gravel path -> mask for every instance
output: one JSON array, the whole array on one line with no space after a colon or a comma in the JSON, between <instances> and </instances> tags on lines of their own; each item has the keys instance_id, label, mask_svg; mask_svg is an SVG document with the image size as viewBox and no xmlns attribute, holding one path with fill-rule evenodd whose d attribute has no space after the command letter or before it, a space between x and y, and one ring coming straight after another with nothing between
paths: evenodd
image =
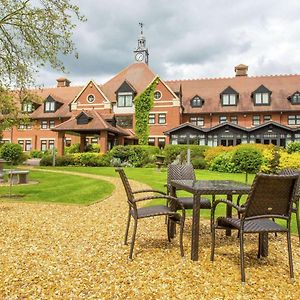
<instances>
[{"instance_id":1,"label":"gravel path","mask_svg":"<svg viewBox=\"0 0 300 300\"><path fill-rule=\"evenodd\" d=\"M289 278L285 236L271 237L269 255L268 259L256 259L257 243L256 236L246 236L246 287L240 285L239 258L239 249L236 234L230 238L226 238L220 233L217 241L216 258L213 264L209 261L210 247L209 225L206 219L201 221L200 262L190 261L190 220L188 218L185 233L185 242L186 258L181 260L178 240L167 243L164 218L139 221L138 233L135 251L135 260L127 261L129 247L122 245L127 214L127 205L124 190L118 178L68 172L63 172L80 176L107 180L117 186L112 196L96 204L88 206L76 206L44 204L0 203L0 299L300 299L300 249L296 237L293 237L293 247L295 274L296 281L291 285ZM135 189L146 187L142 183L132 182Z\"/></svg>"}]
</instances>

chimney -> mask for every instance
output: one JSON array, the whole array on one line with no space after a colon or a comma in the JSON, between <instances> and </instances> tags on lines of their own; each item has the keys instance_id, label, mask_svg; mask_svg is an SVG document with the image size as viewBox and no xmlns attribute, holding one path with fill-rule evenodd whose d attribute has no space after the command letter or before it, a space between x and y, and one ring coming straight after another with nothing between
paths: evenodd
<instances>
[{"instance_id":1,"label":"chimney","mask_svg":"<svg viewBox=\"0 0 300 300\"><path fill-rule=\"evenodd\" d=\"M243 64L239 64L239 65L235 67L235 69L236 77L241 76L248 76L247 74L248 68L249 67Z\"/></svg>"},{"instance_id":2,"label":"chimney","mask_svg":"<svg viewBox=\"0 0 300 300\"><path fill-rule=\"evenodd\" d=\"M57 79L56 78L57 83L57 87L69 87L71 82L72 81L70 81L66 78L62 77Z\"/></svg>"}]
</instances>

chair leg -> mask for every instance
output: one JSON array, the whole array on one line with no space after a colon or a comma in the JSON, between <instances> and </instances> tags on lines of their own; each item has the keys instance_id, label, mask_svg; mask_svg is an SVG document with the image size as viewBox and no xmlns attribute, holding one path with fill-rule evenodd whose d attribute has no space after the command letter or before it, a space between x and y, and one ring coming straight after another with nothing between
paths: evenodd
<instances>
[{"instance_id":1,"label":"chair leg","mask_svg":"<svg viewBox=\"0 0 300 300\"><path fill-rule=\"evenodd\" d=\"M257 258L260 258L261 257L262 249L262 236L263 235L259 234L258 239L258 251Z\"/></svg>"},{"instance_id":2,"label":"chair leg","mask_svg":"<svg viewBox=\"0 0 300 300\"><path fill-rule=\"evenodd\" d=\"M167 237L169 242L171 242L170 227L171 223L170 225L170 220L168 216L166 216L167 224L166 222L167 226Z\"/></svg>"},{"instance_id":3,"label":"chair leg","mask_svg":"<svg viewBox=\"0 0 300 300\"><path fill-rule=\"evenodd\" d=\"M134 219L134 227L132 237L130 249L129 259L133 260L132 259L133 251L134 247L136 234L137 228L137 224L138 220L136 219Z\"/></svg>"},{"instance_id":4,"label":"chair leg","mask_svg":"<svg viewBox=\"0 0 300 300\"><path fill-rule=\"evenodd\" d=\"M297 204L296 215L296 220L298 233L299 241L299 246L300 244L300 224L299 209L299 204Z\"/></svg>"},{"instance_id":5,"label":"chair leg","mask_svg":"<svg viewBox=\"0 0 300 300\"><path fill-rule=\"evenodd\" d=\"M293 264L292 256L291 239L290 231L288 231L287 234L288 251L289 260L290 276L290 277L293 281L294 277Z\"/></svg>"},{"instance_id":6,"label":"chair leg","mask_svg":"<svg viewBox=\"0 0 300 300\"><path fill-rule=\"evenodd\" d=\"M213 261L214 261L215 244L215 229L214 225L212 225L211 234L211 255L210 260Z\"/></svg>"},{"instance_id":7,"label":"chair leg","mask_svg":"<svg viewBox=\"0 0 300 300\"><path fill-rule=\"evenodd\" d=\"M184 257L184 251L183 244L183 240L184 224L184 220L181 220L180 225L180 248L181 256Z\"/></svg>"},{"instance_id":8,"label":"chair leg","mask_svg":"<svg viewBox=\"0 0 300 300\"><path fill-rule=\"evenodd\" d=\"M240 259L241 275L241 279L243 286L245 283L245 277L244 260L244 234L242 230L240 233Z\"/></svg>"},{"instance_id":9,"label":"chair leg","mask_svg":"<svg viewBox=\"0 0 300 300\"><path fill-rule=\"evenodd\" d=\"M129 209L128 216L128 217L126 229L124 242L124 246L125 245L129 244L127 243L128 239L128 235L130 224L131 216L130 211Z\"/></svg>"}]
</instances>

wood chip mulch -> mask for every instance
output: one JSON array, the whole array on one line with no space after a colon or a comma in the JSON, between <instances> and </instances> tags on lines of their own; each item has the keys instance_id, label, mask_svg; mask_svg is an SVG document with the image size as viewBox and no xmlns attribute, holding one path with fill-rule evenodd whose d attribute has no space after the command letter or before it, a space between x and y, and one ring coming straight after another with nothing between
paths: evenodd
<instances>
[{"instance_id":1,"label":"wood chip mulch","mask_svg":"<svg viewBox=\"0 0 300 300\"><path fill-rule=\"evenodd\" d=\"M201 220L200 256L199 262L191 262L190 256L191 220L187 220L184 243L186 256L183 260L180 256L178 238L169 244L166 237L166 229L164 217L139 221L134 261L128 261L129 246L123 245L123 241L128 208L124 191L119 179L93 175L84 175L93 178L104 179L116 185L113 195L101 202L88 206L75 206L44 204L0 203L0 299L300 299L300 247L296 236L293 237L293 253L295 273L295 282L291 284L289 277L286 239L284 235L270 236L269 257L257 260L257 236L246 235L246 284L243 288L240 283L239 252L239 244L235 234L229 238L220 232L217 237L217 244L215 262L210 262L210 242L209 225L207 220ZM131 182L135 188L145 188L141 183Z\"/></svg>"}]
</instances>

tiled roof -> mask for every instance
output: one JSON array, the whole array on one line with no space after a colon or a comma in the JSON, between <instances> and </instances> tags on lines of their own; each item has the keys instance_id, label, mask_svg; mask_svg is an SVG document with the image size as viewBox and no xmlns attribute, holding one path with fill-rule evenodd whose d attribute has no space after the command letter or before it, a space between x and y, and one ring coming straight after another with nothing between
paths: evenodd
<instances>
[{"instance_id":1,"label":"tiled roof","mask_svg":"<svg viewBox=\"0 0 300 300\"><path fill-rule=\"evenodd\" d=\"M147 64L143 63L133 63L124 69L119 73L111 79L101 86L101 88L104 93L111 102L116 102L116 95L115 93L117 90L125 80L137 91L137 95L144 91L147 86L151 83L156 76L150 69Z\"/></svg>"},{"instance_id":2,"label":"tiled roof","mask_svg":"<svg viewBox=\"0 0 300 300\"><path fill-rule=\"evenodd\" d=\"M179 90L180 84L182 87L184 113L188 113L233 112L284 111L300 109L300 105L293 105L286 99L291 95L298 90L300 90L300 75L279 75L277 76L262 76L252 77L242 76L230 78L201 79L189 80L165 81L168 86L175 91ZM255 106L252 101L251 95L260 85L263 85L271 91L271 106ZM221 106L220 97L220 93L225 90L229 86L231 87L239 93L239 98L237 106ZM205 102L203 106L199 108L192 108L190 105L190 100L196 95L197 95L204 99Z\"/></svg>"},{"instance_id":3,"label":"tiled roof","mask_svg":"<svg viewBox=\"0 0 300 300\"><path fill-rule=\"evenodd\" d=\"M72 87L62 87L50 88L31 90L38 95L44 100L50 95L54 99L58 102L62 104L55 112L44 112L44 104L40 105L35 111L30 114L30 117L34 119L49 118L55 118L59 117L66 118L71 117L72 114L69 109L69 104L76 96L82 88L81 86L76 86Z\"/></svg>"},{"instance_id":4,"label":"tiled roof","mask_svg":"<svg viewBox=\"0 0 300 300\"><path fill-rule=\"evenodd\" d=\"M100 115L97 111L93 110L87 110L89 111L82 111L78 113L78 115L71 118L63 123L56 126L53 130L54 131L74 131L78 132L83 131L98 131L105 130L116 133L126 136L128 135L128 132L118 126L114 127L108 122L106 120L111 119L111 116L109 115ZM76 117L82 113L83 112L90 118L90 121L86 124L78 124L77 121ZM108 118L106 119L105 120L105 116Z\"/></svg>"}]
</instances>

